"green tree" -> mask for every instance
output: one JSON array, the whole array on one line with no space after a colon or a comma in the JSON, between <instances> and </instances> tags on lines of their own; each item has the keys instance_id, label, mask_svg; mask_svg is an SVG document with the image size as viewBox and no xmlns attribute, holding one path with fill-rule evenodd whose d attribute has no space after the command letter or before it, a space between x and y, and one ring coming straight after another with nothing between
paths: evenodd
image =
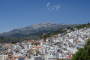
<instances>
[{"instance_id":1,"label":"green tree","mask_svg":"<svg viewBox=\"0 0 90 60\"><path fill-rule=\"evenodd\" d=\"M87 60L88 58L87 52L86 52L84 48L80 48L78 52L75 53L77 54L73 54L73 56L71 60Z\"/></svg>"},{"instance_id":2,"label":"green tree","mask_svg":"<svg viewBox=\"0 0 90 60\"><path fill-rule=\"evenodd\" d=\"M90 39L88 39L85 44L84 47L85 48L80 48L78 52L75 53L77 54L73 54L73 56L71 60L90 60Z\"/></svg>"},{"instance_id":3,"label":"green tree","mask_svg":"<svg viewBox=\"0 0 90 60\"><path fill-rule=\"evenodd\" d=\"M70 29L70 27L66 28L69 29Z\"/></svg>"},{"instance_id":4,"label":"green tree","mask_svg":"<svg viewBox=\"0 0 90 60\"><path fill-rule=\"evenodd\" d=\"M87 24L89 25L90 23L88 22Z\"/></svg>"},{"instance_id":5,"label":"green tree","mask_svg":"<svg viewBox=\"0 0 90 60\"><path fill-rule=\"evenodd\" d=\"M89 38L86 42L86 44L84 46L85 51L87 51L89 56L90 56L90 40Z\"/></svg>"}]
</instances>

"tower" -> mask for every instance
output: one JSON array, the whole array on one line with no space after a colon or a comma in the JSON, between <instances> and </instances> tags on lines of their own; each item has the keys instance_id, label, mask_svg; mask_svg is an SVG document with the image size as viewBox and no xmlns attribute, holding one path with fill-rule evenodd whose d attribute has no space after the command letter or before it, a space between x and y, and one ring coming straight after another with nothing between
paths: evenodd
<instances>
[{"instance_id":1,"label":"tower","mask_svg":"<svg viewBox=\"0 0 90 60\"><path fill-rule=\"evenodd\" d=\"M46 34L44 32L43 37L43 42L46 42Z\"/></svg>"}]
</instances>

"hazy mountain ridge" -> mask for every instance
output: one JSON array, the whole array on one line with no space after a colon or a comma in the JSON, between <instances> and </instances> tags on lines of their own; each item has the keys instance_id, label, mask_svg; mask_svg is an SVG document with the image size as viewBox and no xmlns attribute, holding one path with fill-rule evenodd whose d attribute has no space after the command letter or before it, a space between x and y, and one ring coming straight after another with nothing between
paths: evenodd
<instances>
[{"instance_id":1,"label":"hazy mountain ridge","mask_svg":"<svg viewBox=\"0 0 90 60\"><path fill-rule=\"evenodd\" d=\"M80 24L63 24L49 23L37 23L39 24L34 24L30 26L22 28L11 30L11 31L0 34L0 36L9 37L14 36L12 37L17 36L21 37L20 36L28 35L39 32L45 30L49 31L53 31L58 30L63 28L72 27L78 26Z\"/></svg>"}]
</instances>

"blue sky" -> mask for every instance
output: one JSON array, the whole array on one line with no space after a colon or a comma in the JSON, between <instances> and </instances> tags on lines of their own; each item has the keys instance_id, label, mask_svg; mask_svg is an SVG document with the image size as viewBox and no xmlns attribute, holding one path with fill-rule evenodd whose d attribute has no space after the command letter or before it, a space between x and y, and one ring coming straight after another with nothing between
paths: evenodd
<instances>
[{"instance_id":1,"label":"blue sky","mask_svg":"<svg viewBox=\"0 0 90 60\"><path fill-rule=\"evenodd\" d=\"M0 0L0 33L7 32L14 29L19 28L20 28L32 25L32 24L41 23L46 23L48 22L61 24L59 23L67 23L84 24L90 22L90 0Z\"/></svg>"}]
</instances>

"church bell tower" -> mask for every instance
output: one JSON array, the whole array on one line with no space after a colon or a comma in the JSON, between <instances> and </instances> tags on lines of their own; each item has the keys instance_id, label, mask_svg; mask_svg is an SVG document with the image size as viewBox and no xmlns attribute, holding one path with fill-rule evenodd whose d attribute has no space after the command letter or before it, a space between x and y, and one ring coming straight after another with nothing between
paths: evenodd
<instances>
[{"instance_id":1,"label":"church bell tower","mask_svg":"<svg viewBox=\"0 0 90 60\"><path fill-rule=\"evenodd\" d=\"M46 34L44 32L43 37L43 42L46 42Z\"/></svg>"}]
</instances>

